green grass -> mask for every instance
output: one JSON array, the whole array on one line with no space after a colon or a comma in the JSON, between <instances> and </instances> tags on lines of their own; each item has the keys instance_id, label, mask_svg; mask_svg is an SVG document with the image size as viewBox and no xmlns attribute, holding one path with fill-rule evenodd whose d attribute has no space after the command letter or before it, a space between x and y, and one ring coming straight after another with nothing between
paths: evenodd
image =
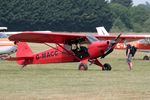
<instances>
[{"instance_id":1,"label":"green grass","mask_svg":"<svg viewBox=\"0 0 150 100\"><path fill-rule=\"evenodd\" d=\"M100 100L149 100L150 96L150 70L149 61L141 61L143 53L137 53L133 62L134 67L132 71L128 71L128 66L126 62L125 55L125 51L116 50L104 59L102 59L102 63L109 62L113 67L112 71L101 71L99 67L93 65L89 67L89 71L78 71L78 63L65 63L57 64L35 65L30 65L22 69L14 62L4 61L0 61L0 100L44 100Z\"/></svg>"}]
</instances>

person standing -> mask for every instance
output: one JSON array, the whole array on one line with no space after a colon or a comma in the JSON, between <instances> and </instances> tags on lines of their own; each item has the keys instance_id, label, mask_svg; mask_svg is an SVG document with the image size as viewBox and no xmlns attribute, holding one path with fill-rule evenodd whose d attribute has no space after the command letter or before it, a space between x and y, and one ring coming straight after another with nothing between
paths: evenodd
<instances>
[{"instance_id":1,"label":"person standing","mask_svg":"<svg viewBox=\"0 0 150 100\"><path fill-rule=\"evenodd\" d=\"M129 68L129 70L132 70L133 65L132 62L132 47L129 43L126 47L126 53L127 61Z\"/></svg>"}]
</instances>

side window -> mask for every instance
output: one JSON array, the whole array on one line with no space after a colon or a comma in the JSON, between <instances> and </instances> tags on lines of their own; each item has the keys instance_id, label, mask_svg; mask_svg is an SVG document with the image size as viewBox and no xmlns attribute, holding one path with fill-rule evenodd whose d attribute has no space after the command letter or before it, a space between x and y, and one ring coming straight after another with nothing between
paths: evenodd
<instances>
[{"instance_id":1,"label":"side window","mask_svg":"<svg viewBox=\"0 0 150 100\"><path fill-rule=\"evenodd\" d=\"M71 45L65 44L64 46L67 50L71 50Z\"/></svg>"}]
</instances>

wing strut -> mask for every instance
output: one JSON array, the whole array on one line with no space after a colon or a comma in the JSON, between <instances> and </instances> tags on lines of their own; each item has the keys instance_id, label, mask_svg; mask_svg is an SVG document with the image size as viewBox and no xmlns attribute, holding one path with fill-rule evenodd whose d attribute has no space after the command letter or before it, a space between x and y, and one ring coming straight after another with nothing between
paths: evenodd
<instances>
[{"instance_id":1,"label":"wing strut","mask_svg":"<svg viewBox=\"0 0 150 100\"><path fill-rule=\"evenodd\" d=\"M65 53L60 50L52 46L47 43L43 43L46 45L56 50L62 52L60 53ZM58 45L58 44L57 43L57 45ZM64 49L64 48L63 47L63 49Z\"/></svg>"}]
</instances>

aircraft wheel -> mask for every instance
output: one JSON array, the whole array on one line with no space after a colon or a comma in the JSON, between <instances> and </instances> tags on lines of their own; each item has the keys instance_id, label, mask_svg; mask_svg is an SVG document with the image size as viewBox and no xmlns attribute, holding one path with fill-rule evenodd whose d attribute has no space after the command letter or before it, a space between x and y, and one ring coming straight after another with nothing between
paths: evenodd
<instances>
[{"instance_id":1,"label":"aircraft wheel","mask_svg":"<svg viewBox=\"0 0 150 100\"><path fill-rule=\"evenodd\" d=\"M103 68L101 69L103 70L110 71L112 68L110 64L106 63L105 63Z\"/></svg>"},{"instance_id":2,"label":"aircraft wheel","mask_svg":"<svg viewBox=\"0 0 150 100\"><path fill-rule=\"evenodd\" d=\"M88 70L88 66L85 64L81 63L79 66L79 70L84 70L82 71L87 70Z\"/></svg>"},{"instance_id":3,"label":"aircraft wheel","mask_svg":"<svg viewBox=\"0 0 150 100\"><path fill-rule=\"evenodd\" d=\"M143 58L143 60L150 60L148 56L146 54Z\"/></svg>"}]
</instances>

